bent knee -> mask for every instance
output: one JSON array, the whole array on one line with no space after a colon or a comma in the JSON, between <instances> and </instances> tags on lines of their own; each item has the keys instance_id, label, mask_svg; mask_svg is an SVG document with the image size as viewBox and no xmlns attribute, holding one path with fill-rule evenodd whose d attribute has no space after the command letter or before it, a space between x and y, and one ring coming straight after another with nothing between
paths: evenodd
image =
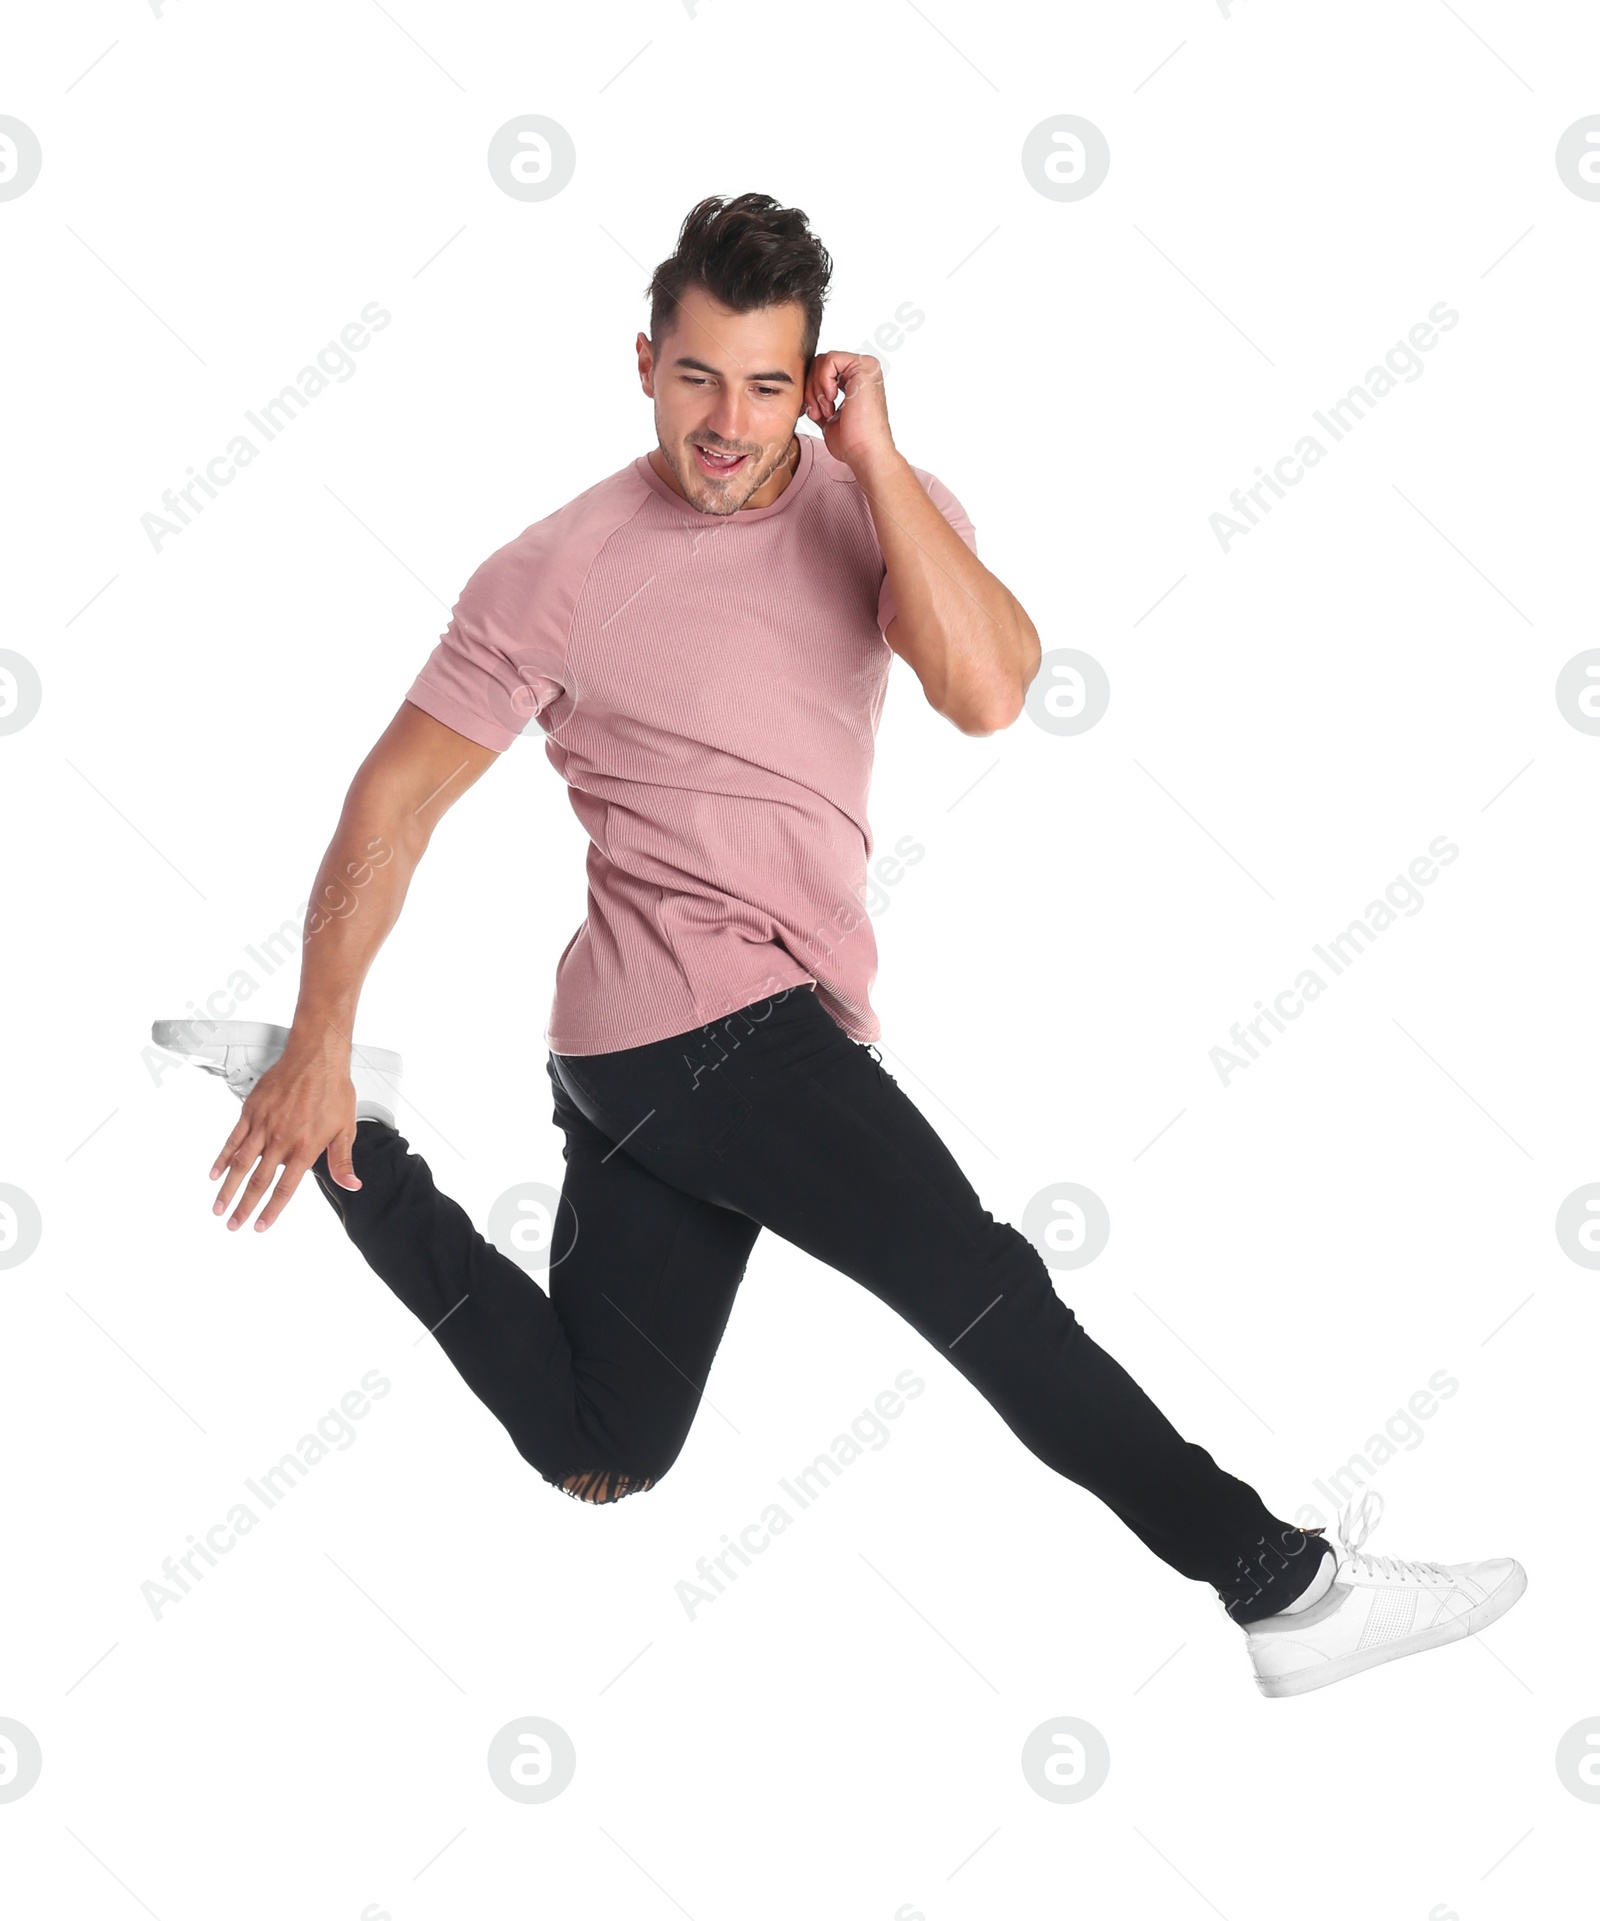
<instances>
[{"instance_id":1,"label":"bent knee","mask_svg":"<svg viewBox=\"0 0 1600 1921\"><path fill-rule=\"evenodd\" d=\"M634 1493L647 1491L656 1485L660 1476L649 1474L633 1474L613 1469L598 1469L568 1476L557 1485L574 1498L596 1503L613 1501Z\"/></svg>"}]
</instances>

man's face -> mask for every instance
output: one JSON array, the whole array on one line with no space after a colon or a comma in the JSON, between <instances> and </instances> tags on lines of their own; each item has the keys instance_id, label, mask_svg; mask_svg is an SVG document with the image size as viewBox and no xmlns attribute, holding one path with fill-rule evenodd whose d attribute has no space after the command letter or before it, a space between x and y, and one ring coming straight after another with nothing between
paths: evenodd
<instances>
[{"instance_id":1,"label":"man's face","mask_svg":"<svg viewBox=\"0 0 1600 1921\"><path fill-rule=\"evenodd\" d=\"M643 332L636 341L641 385L652 396L659 447L650 457L654 470L700 511L718 516L772 504L788 482L794 426L803 408L806 367L801 355L806 311L798 300L744 314L732 314L700 287L691 285L680 300L673 323L655 352ZM713 458L713 451L735 457L730 464Z\"/></svg>"}]
</instances>

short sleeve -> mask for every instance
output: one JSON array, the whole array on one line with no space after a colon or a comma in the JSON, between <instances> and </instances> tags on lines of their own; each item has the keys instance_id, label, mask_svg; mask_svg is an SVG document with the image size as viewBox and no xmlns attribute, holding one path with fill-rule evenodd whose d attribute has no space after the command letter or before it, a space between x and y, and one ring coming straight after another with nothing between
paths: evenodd
<instances>
[{"instance_id":1,"label":"short sleeve","mask_svg":"<svg viewBox=\"0 0 1600 1921\"><path fill-rule=\"evenodd\" d=\"M975 529L966 512L957 498L935 475L914 466L913 471L931 498L972 553L977 554ZM880 587L878 607L878 626L882 633L898 613L886 568Z\"/></svg>"},{"instance_id":2,"label":"short sleeve","mask_svg":"<svg viewBox=\"0 0 1600 1921\"><path fill-rule=\"evenodd\" d=\"M566 617L558 610L571 599L562 593L553 527L549 521L536 524L484 562L464 586L445 631L405 698L463 736L496 751L505 751L566 689Z\"/></svg>"}]
</instances>

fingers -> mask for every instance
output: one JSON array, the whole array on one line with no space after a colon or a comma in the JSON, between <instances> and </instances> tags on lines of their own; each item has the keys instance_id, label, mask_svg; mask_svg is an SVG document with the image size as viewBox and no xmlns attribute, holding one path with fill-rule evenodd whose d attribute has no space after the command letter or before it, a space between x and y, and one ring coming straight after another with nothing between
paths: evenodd
<instances>
[{"instance_id":1,"label":"fingers","mask_svg":"<svg viewBox=\"0 0 1600 1921\"><path fill-rule=\"evenodd\" d=\"M836 371L837 356L832 352L821 356L815 361L807 383L807 415L819 423L831 417L840 382Z\"/></svg>"},{"instance_id":2,"label":"fingers","mask_svg":"<svg viewBox=\"0 0 1600 1921\"><path fill-rule=\"evenodd\" d=\"M241 1179L258 1157L265 1136L258 1113L256 1095L252 1094L245 1102L239 1121L226 1140L211 1169L211 1178L215 1180L231 1168L231 1172L218 1193L213 1208L214 1214L222 1214Z\"/></svg>"},{"instance_id":3,"label":"fingers","mask_svg":"<svg viewBox=\"0 0 1600 1921\"><path fill-rule=\"evenodd\" d=\"M352 1191L360 1189L361 1182L355 1175L352 1162L353 1131L339 1134L327 1147L327 1156L330 1176L338 1185Z\"/></svg>"},{"instance_id":4,"label":"fingers","mask_svg":"<svg viewBox=\"0 0 1600 1921\"><path fill-rule=\"evenodd\" d=\"M246 1119L235 1132L216 1165L225 1171L222 1184L213 1202L213 1215L225 1213L243 1181L255 1170L241 1197L238 1209L228 1223L230 1230L239 1227L252 1210L279 1166L289 1156Z\"/></svg>"},{"instance_id":5,"label":"fingers","mask_svg":"<svg viewBox=\"0 0 1600 1921\"><path fill-rule=\"evenodd\" d=\"M295 1192L311 1162L292 1157L284 1166L283 1173L267 1204L255 1222L255 1231L260 1232L271 1226Z\"/></svg>"},{"instance_id":6,"label":"fingers","mask_svg":"<svg viewBox=\"0 0 1600 1921\"><path fill-rule=\"evenodd\" d=\"M248 1174L249 1178L227 1225L231 1232L244 1225L282 1167L282 1175L254 1225L257 1232L270 1227L283 1211L317 1157L283 1142L251 1140L248 1130L240 1129L247 1137L239 1142L232 1135L212 1174L225 1167L226 1176L213 1204L213 1215L224 1214ZM330 1142L327 1150L330 1175L338 1185L353 1192L362 1186L352 1166L353 1130L347 1130Z\"/></svg>"},{"instance_id":7,"label":"fingers","mask_svg":"<svg viewBox=\"0 0 1600 1921\"><path fill-rule=\"evenodd\" d=\"M224 1143L210 1170L210 1178L214 1180L218 1177L236 1149L246 1138L250 1130L250 1123L242 1117Z\"/></svg>"},{"instance_id":8,"label":"fingers","mask_svg":"<svg viewBox=\"0 0 1600 1921\"><path fill-rule=\"evenodd\" d=\"M242 1226L272 1182L282 1159L281 1151L269 1145L240 1197L239 1204L227 1223L230 1233Z\"/></svg>"},{"instance_id":9,"label":"fingers","mask_svg":"<svg viewBox=\"0 0 1600 1921\"><path fill-rule=\"evenodd\" d=\"M807 380L807 414L820 423L832 418L842 404L841 391L845 401L859 388L875 385L883 386L883 364L872 356L849 354L834 351L818 357Z\"/></svg>"},{"instance_id":10,"label":"fingers","mask_svg":"<svg viewBox=\"0 0 1600 1921\"><path fill-rule=\"evenodd\" d=\"M240 1184L259 1158L263 1143L252 1140L248 1130L243 1138L234 1142L230 1136L230 1144L217 1164L223 1171L223 1181L213 1203L213 1214L219 1215L225 1212Z\"/></svg>"}]
</instances>

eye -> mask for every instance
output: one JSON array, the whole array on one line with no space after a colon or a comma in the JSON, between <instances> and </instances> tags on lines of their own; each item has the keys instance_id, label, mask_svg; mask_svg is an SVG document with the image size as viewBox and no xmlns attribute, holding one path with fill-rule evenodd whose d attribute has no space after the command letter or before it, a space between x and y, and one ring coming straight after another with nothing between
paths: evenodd
<instances>
[{"instance_id":1,"label":"eye","mask_svg":"<svg viewBox=\"0 0 1600 1921\"><path fill-rule=\"evenodd\" d=\"M784 391L773 385L760 385L757 390L763 397L775 397ZM705 377L686 375L683 378L685 384L703 386L708 384Z\"/></svg>"}]
</instances>

